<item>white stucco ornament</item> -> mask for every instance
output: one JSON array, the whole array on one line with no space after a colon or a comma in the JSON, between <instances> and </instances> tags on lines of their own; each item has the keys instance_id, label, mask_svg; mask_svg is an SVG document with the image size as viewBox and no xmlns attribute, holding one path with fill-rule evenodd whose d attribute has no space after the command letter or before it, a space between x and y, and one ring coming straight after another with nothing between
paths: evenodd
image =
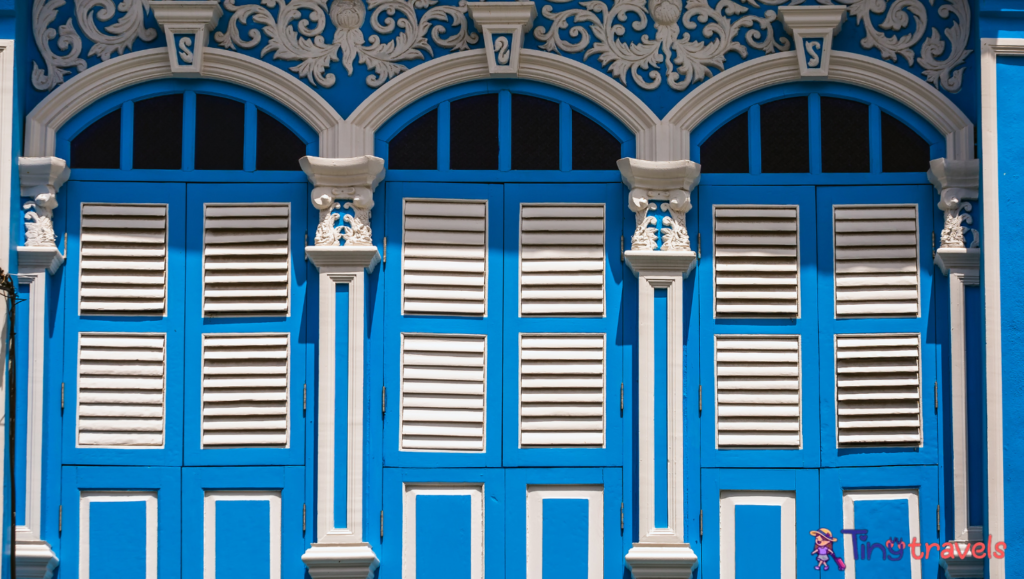
<instances>
[{"instance_id":1,"label":"white stucco ornament","mask_svg":"<svg viewBox=\"0 0 1024 579\"><path fill-rule=\"evenodd\" d=\"M977 247L979 243L978 231L965 226L974 223L969 213L973 209L970 202L979 198L980 164L979 159L957 160L939 158L931 161L928 176L930 181L936 189L940 197L938 208L944 212L944 223L940 238L940 248L967 248L965 235L968 231L973 233L971 247Z\"/></svg>"},{"instance_id":2,"label":"white stucco ornament","mask_svg":"<svg viewBox=\"0 0 1024 579\"><path fill-rule=\"evenodd\" d=\"M215 28L223 13L218 0L152 0L149 5L155 17L165 33L172 74L176 76L185 76L198 77L201 73L203 52L207 44L207 34Z\"/></svg>"},{"instance_id":3,"label":"white stucco ornament","mask_svg":"<svg viewBox=\"0 0 1024 579\"><path fill-rule=\"evenodd\" d=\"M57 192L68 178L71 171L64 160L56 157L19 157L18 163L21 191L21 196L31 199L24 203L25 217L25 246L36 247L57 248L53 224L53 211L57 206Z\"/></svg>"},{"instance_id":4,"label":"white stucco ornament","mask_svg":"<svg viewBox=\"0 0 1024 579\"><path fill-rule=\"evenodd\" d=\"M479 2L468 2L469 13L477 28L483 35L489 70L492 77L514 77L518 76L519 56L527 34L532 27L537 14L534 2L530 1L502 2Z\"/></svg>"},{"instance_id":5,"label":"white stucco ornament","mask_svg":"<svg viewBox=\"0 0 1024 579\"><path fill-rule=\"evenodd\" d=\"M847 6L784 6L779 8L779 16L787 33L791 34L797 51L801 77L827 77L833 38L840 30L847 17Z\"/></svg>"},{"instance_id":6,"label":"white stucco ornament","mask_svg":"<svg viewBox=\"0 0 1024 579\"><path fill-rule=\"evenodd\" d=\"M367 155L359 157L330 159L310 156L300 158L300 166L314 186L311 195L312 204L320 211L314 246L339 246L341 240L345 239L345 246L372 246L372 232L370 226L371 210L374 206L373 195L375 187L383 180L385 172L383 159ZM341 215L333 212L342 209L352 210L351 214ZM348 225L334 226L339 219ZM338 200L346 201L343 205Z\"/></svg>"},{"instance_id":7,"label":"white stucco ornament","mask_svg":"<svg viewBox=\"0 0 1024 579\"><path fill-rule=\"evenodd\" d=\"M631 189L628 195L628 206L636 215L636 228L631 239L631 251L658 251L658 233L662 234L660 251L691 251L689 236L685 224L685 215L691 207L690 193L700 180L700 164L687 160L657 162L626 158L617 161L623 182ZM658 201L663 201L660 208L670 214L662 218L660 232L656 217L647 214L658 207Z\"/></svg>"}]
</instances>

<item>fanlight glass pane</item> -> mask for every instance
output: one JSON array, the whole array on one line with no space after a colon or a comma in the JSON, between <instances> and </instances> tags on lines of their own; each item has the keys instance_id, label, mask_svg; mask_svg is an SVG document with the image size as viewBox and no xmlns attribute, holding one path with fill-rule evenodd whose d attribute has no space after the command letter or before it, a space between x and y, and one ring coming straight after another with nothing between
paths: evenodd
<instances>
[{"instance_id":1,"label":"fanlight glass pane","mask_svg":"<svg viewBox=\"0 0 1024 579\"><path fill-rule=\"evenodd\" d=\"M865 173L870 171L869 114L869 105L862 103L839 98L821 97L822 171L826 173Z\"/></svg>"},{"instance_id":2,"label":"fanlight glass pane","mask_svg":"<svg viewBox=\"0 0 1024 579\"><path fill-rule=\"evenodd\" d=\"M196 98L196 117L195 170L243 170L243 165L245 103L234 100L210 95L198 94Z\"/></svg>"},{"instance_id":3,"label":"fanlight glass pane","mask_svg":"<svg viewBox=\"0 0 1024 579\"><path fill-rule=\"evenodd\" d=\"M514 94L511 99L512 103L512 170L559 170L559 103L543 99L525 95Z\"/></svg>"},{"instance_id":4,"label":"fanlight glass pane","mask_svg":"<svg viewBox=\"0 0 1024 579\"><path fill-rule=\"evenodd\" d=\"M701 173L749 173L749 147L748 114L745 112L731 120L718 129L704 141L700 148Z\"/></svg>"},{"instance_id":5,"label":"fanlight glass pane","mask_svg":"<svg viewBox=\"0 0 1024 579\"><path fill-rule=\"evenodd\" d=\"M118 108L92 123L72 139L70 145L70 167L75 168L104 169L120 169L120 139L122 110Z\"/></svg>"},{"instance_id":6,"label":"fanlight glass pane","mask_svg":"<svg viewBox=\"0 0 1024 579\"><path fill-rule=\"evenodd\" d=\"M413 121L394 137L390 141L388 146L389 168L395 170L436 170L438 161L438 111L434 109Z\"/></svg>"},{"instance_id":7,"label":"fanlight glass pane","mask_svg":"<svg viewBox=\"0 0 1024 579\"><path fill-rule=\"evenodd\" d=\"M482 94L450 102L450 167L454 170L497 170L499 166L498 107L498 94Z\"/></svg>"},{"instance_id":8,"label":"fanlight glass pane","mask_svg":"<svg viewBox=\"0 0 1024 579\"><path fill-rule=\"evenodd\" d=\"M802 96L764 103L760 106L761 126L761 173L808 173L810 168L808 106L807 97Z\"/></svg>"},{"instance_id":9,"label":"fanlight glass pane","mask_svg":"<svg viewBox=\"0 0 1024 579\"><path fill-rule=\"evenodd\" d=\"M617 160L623 157L621 150L621 142L613 135L587 116L574 110L572 114L572 170L617 170Z\"/></svg>"},{"instance_id":10,"label":"fanlight glass pane","mask_svg":"<svg viewBox=\"0 0 1024 579\"><path fill-rule=\"evenodd\" d=\"M306 155L306 144L286 126L270 115L258 109L257 114L256 157L256 170L300 171L299 159Z\"/></svg>"},{"instance_id":11,"label":"fanlight glass pane","mask_svg":"<svg viewBox=\"0 0 1024 579\"><path fill-rule=\"evenodd\" d=\"M163 169L180 170L182 166L183 94L171 94L134 102L133 153L132 169Z\"/></svg>"}]
</instances>

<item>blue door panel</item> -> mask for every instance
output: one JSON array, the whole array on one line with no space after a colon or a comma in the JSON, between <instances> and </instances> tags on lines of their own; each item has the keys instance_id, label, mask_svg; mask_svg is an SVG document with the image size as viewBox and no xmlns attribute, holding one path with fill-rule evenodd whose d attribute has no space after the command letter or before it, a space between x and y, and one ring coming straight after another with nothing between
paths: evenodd
<instances>
[{"instance_id":1,"label":"blue door panel","mask_svg":"<svg viewBox=\"0 0 1024 579\"><path fill-rule=\"evenodd\" d=\"M509 579L524 579L528 576L589 578L600 577L622 577L624 572L624 556L631 543L622 528L620 514L623 507L621 468L553 468L537 469L517 468L506 470L506 572Z\"/></svg>"},{"instance_id":2,"label":"blue door panel","mask_svg":"<svg viewBox=\"0 0 1024 579\"><path fill-rule=\"evenodd\" d=\"M204 566L214 565L217 577L269 578L272 567L279 566L281 579L302 579L306 570L300 558L309 543L305 537L305 528L313 528L304 522L304 474L302 467L187 467L182 470L182 526L190 531L182 539L183 578L204 579Z\"/></svg>"},{"instance_id":3,"label":"blue door panel","mask_svg":"<svg viewBox=\"0 0 1024 579\"><path fill-rule=\"evenodd\" d=\"M417 579L468 579L481 576L503 579L505 571L505 471L501 469L434 469L384 468L384 533L378 579L396 579L413 577Z\"/></svg>"},{"instance_id":4,"label":"blue door panel","mask_svg":"<svg viewBox=\"0 0 1024 579\"><path fill-rule=\"evenodd\" d=\"M782 187L700 186L697 193L695 205L699 214L699 226L704 238L701 258L696 271L701 299L699 306L700 326L700 345L703 363L700 369L700 382L703 387L703 409L701 413L701 464L705 467L815 467L820 463L818 393L818 343L816 251L815 191L813 187ZM714 207L720 205L796 205L798 210L799 276L799 318L716 318L714 314ZM716 436L717 422L715 339L719 335L773 335L800 336L800 400L801 442L799 448L735 448L719 449Z\"/></svg>"},{"instance_id":5,"label":"blue door panel","mask_svg":"<svg viewBox=\"0 0 1024 579\"><path fill-rule=\"evenodd\" d=\"M306 350L307 344L305 319L307 270L304 251L306 225L309 202L304 184L188 184L187 276L184 371L185 375L185 465L299 465L304 463L305 425L302 388L306 381ZM272 203L290 203L289 276L289 312L287 316L243 316L203 317L203 290L204 212L206 203ZM288 359L288 431L286 447L258 447L206 448L202 447L203 385L203 335L222 334L285 333L289 334Z\"/></svg>"},{"instance_id":6,"label":"blue door panel","mask_svg":"<svg viewBox=\"0 0 1024 579\"><path fill-rule=\"evenodd\" d=\"M384 385L388 394L384 419L384 463L389 466L436 467L500 466L501 462L502 315L502 265L505 259L502 249L502 185L388 182L387 186L386 217L386 232L391 260L383 266L384 281L388 289L385 293L384 354ZM473 335L486 337L484 433L484 452L458 451L400 450L402 383L402 337L404 333ZM404 202L407 198L462 199L481 199L487 201L486 315L403 315L402 301ZM437 220L438 229L444 229L443 219Z\"/></svg>"},{"instance_id":7,"label":"blue door panel","mask_svg":"<svg viewBox=\"0 0 1024 579\"><path fill-rule=\"evenodd\" d=\"M934 329L936 319L933 282L935 271L928 248L931 244L934 189L928 186L875 186L871 187L818 187L818 218L819 225L818 256L818 284L820 320L820 379L821 453L823 466L868 466L938 464L938 422L933 386L939 378L936 372L938 344ZM920 316L904 317L837 319L835 314L833 206L852 204L916 204L918 209L918 258L920 293ZM837 448L835 335L883 333L920 334L920 377L921 411L923 444L910 447L885 446L875 447Z\"/></svg>"},{"instance_id":8,"label":"blue door panel","mask_svg":"<svg viewBox=\"0 0 1024 579\"><path fill-rule=\"evenodd\" d=\"M942 541L936 529L934 510L938 503L938 469L934 466L891 466L885 467L821 468L821 525L834 530L840 528L847 530L833 548L847 563L846 577L893 579L912 576L912 567L919 567L920 578L941 576L939 550L932 550L927 558L917 559L910 554L922 555L922 548L910 549L913 538L919 543L938 543ZM900 541L909 546L900 550Z\"/></svg>"},{"instance_id":9,"label":"blue door panel","mask_svg":"<svg viewBox=\"0 0 1024 579\"><path fill-rule=\"evenodd\" d=\"M155 571L158 579L175 579L181 576L181 469L169 467L85 467L65 466L62 471L63 547L60 551L60 576L71 579L84 576L96 579L110 577L144 579Z\"/></svg>"},{"instance_id":10,"label":"blue door panel","mask_svg":"<svg viewBox=\"0 0 1024 579\"><path fill-rule=\"evenodd\" d=\"M64 352L63 460L64 464L180 466L182 460L182 416L183 378L181 362L184 356L185 232L185 185L178 183L116 183L71 181L68 185L68 198L64 203L68 221L66 274ZM84 202L99 203L167 205L166 311L164 316L142 315L79 315L79 304L81 261L82 206ZM158 446L91 446L78 444L78 427L79 347L81 333L134 333L164 336L164 359L163 444Z\"/></svg>"},{"instance_id":11,"label":"blue door panel","mask_svg":"<svg viewBox=\"0 0 1024 579\"><path fill-rule=\"evenodd\" d=\"M505 184L504 269L504 331L503 435L504 449L502 461L505 466L622 466L622 419L617 399L624 384L622 365L622 345L625 339L621 315L624 264L615 258L621 237L622 184ZM538 334L603 334L605 339L604 446L599 448L520 448L520 336L525 333ZM525 316L520 315L520 235L521 207L522 203L576 203L603 204L605 211L605 312L603 316L575 316L571 315Z\"/></svg>"},{"instance_id":12,"label":"blue door panel","mask_svg":"<svg viewBox=\"0 0 1024 579\"><path fill-rule=\"evenodd\" d=\"M811 557L804 555L811 552L813 538L807 533L819 528L818 469L709 469L702 469L701 486L701 507L703 514L703 532L697 577L704 579L732 578L739 579L811 578L819 576Z\"/></svg>"}]
</instances>

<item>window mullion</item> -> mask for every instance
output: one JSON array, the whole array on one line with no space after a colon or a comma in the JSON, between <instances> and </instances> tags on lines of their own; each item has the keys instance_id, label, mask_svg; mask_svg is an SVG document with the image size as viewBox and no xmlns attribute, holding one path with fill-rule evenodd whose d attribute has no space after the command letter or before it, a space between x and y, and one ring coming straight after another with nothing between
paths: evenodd
<instances>
[{"instance_id":1,"label":"window mullion","mask_svg":"<svg viewBox=\"0 0 1024 579\"><path fill-rule=\"evenodd\" d=\"M499 92L498 108L499 120L498 125L499 147L499 171L507 172L511 170L512 162L512 147L511 126L512 120L511 93L507 90L503 90Z\"/></svg>"},{"instance_id":2,"label":"window mullion","mask_svg":"<svg viewBox=\"0 0 1024 579\"><path fill-rule=\"evenodd\" d=\"M748 112L748 138L749 160L749 172L752 174L761 174L761 133L760 110L759 105L753 105Z\"/></svg>"},{"instance_id":3,"label":"window mullion","mask_svg":"<svg viewBox=\"0 0 1024 579\"><path fill-rule=\"evenodd\" d=\"M439 104L438 108L437 127L437 170L444 171L450 170L450 134L451 130L450 109L450 102L446 101Z\"/></svg>"},{"instance_id":4,"label":"window mullion","mask_svg":"<svg viewBox=\"0 0 1024 579\"><path fill-rule=\"evenodd\" d=\"M196 107L196 94L192 91L184 92L183 113L182 165L184 171L194 171L195 161Z\"/></svg>"},{"instance_id":5,"label":"window mullion","mask_svg":"<svg viewBox=\"0 0 1024 579\"><path fill-rule=\"evenodd\" d=\"M133 140L134 126L134 102L129 100L122 104L121 111L121 143L120 166L121 170L131 170L133 163L133 150L134 144Z\"/></svg>"}]
</instances>

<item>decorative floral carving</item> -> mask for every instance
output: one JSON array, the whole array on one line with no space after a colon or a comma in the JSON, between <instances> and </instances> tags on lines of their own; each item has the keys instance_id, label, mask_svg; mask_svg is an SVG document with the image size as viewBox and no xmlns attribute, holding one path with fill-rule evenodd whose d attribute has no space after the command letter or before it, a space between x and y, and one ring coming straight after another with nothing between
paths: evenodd
<instances>
[{"instance_id":1,"label":"decorative floral carving","mask_svg":"<svg viewBox=\"0 0 1024 579\"><path fill-rule=\"evenodd\" d=\"M55 31L48 26L56 19L58 10L66 4L65 0L34 0L33 9L33 36L44 62L45 69L40 67L37 62L33 62L33 69L31 79L34 88L44 91L52 89L64 81L64 77L74 68L80 73L88 67L86 61L80 57L82 46L81 38L75 30L72 17ZM58 48L66 54L58 55L51 50L50 42L56 38Z\"/></svg>"},{"instance_id":2,"label":"decorative floral carving","mask_svg":"<svg viewBox=\"0 0 1024 579\"><path fill-rule=\"evenodd\" d=\"M335 74L326 72L331 63L339 61L351 77L356 56L371 72L365 82L375 89L408 68L400 61L421 60L433 55L432 40L437 46L457 51L467 49L479 40L478 34L468 31L466 0L461 0L457 6L437 5L437 0L368 0L366 7L361 0L262 0L262 4L235 5L234 0L225 0L223 8L232 13L225 32L215 33L215 40L225 49L254 48L262 41L260 30L250 29L244 39L239 25L260 24L268 40L261 52L261 57L273 52L273 59L300 62L290 69L314 86L331 87L336 83ZM371 11L370 24L375 34L364 40L362 29L368 7ZM323 36L328 16L336 30L330 45ZM400 29L398 36L384 43L379 35L390 35ZM445 36L449 23L453 31ZM276 17L269 11L277 7ZM427 10L420 15L418 10Z\"/></svg>"},{"instance_id":3,"label":"decorative floral carving","mask_svg":"<svg viewBox=\"0 0 1024 579\"><path fill-rule=\"evenodd\" d=\"M974 220L968 212L972 210L972 204L968 202L956 202L944 211L944 225L941 235L941 242L940 247L966 248L965 235L968 230L975 231L972 247L977 247L979 239L976 230L964 226L964 224L971 225Z\"/></svg>"},{"instance_id":4,"label":"decorative floral carving","mask_svg":"<svg viewBox=\"0 0 1024 579\"><path fill-rule=\"evenodd\" d=\"M680 190L670 192L670 202L660 204L662 211L668 211L670 215L663 217L661 233L662 237L661 251L690 251L691 247L688 232L685 225L685 215L692 208L688 193Z\"/></svg>"},{"instance_id":5,"label":"decorative floral carving","mask_svg":"<svg viewBox=\"0 0 1024 579\"><path fill-rule=\"evenodd\" d=\"M628 198L629 208L635 213L636 221L636 229L631 239L631 250L657 250L657 231L650 226L657 226L657 218L654 216L649 216L648 212L656 208L656 203L649 202L646 198L642 197L636 196L631 193Z\"/></svg>"},{"instance_id":6,"label":"decorative floral carving","mask_svg":"<svg viewBox=\"0 0 1024 579\"><path fill-rule=\"evenodd\" d=\"M337 188L313 198L313 204L320 212L314 243L317 246L339 246L341 238L345 240L345 245L362 246L372 246L372 232L370 226L371 209L374 205L371 193L367 190L363 191L358 188ZM333 212L343 208L354 212L343 216ZM342 204L333 200L339 198L352 200ZM347 225L335 226L339 219L343 220Z\"/></svg>"},{"instance_id":7,"label":"decorative floral carving","mask_svg":"<svg viewBox=\"0 0 1024 579\"><path fill-rule=\"evenodd\" d=\"M26 226L26 246L42 246L55 247L55 235L53 227L53 210L57 205L56 195L52 193L43 193L35 197L33 201L26 202L23 206L25 212Z\"/></svg>"}]
</instances>

